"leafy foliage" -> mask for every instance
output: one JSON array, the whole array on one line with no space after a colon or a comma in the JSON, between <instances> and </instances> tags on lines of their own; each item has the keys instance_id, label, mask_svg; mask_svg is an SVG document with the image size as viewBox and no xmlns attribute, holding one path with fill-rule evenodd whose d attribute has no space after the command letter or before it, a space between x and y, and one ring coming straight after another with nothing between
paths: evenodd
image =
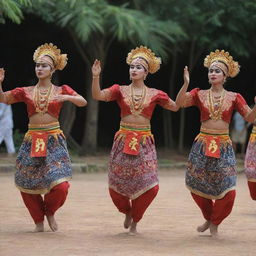
<instances>
[{"instance_id":1,"label":"leafy foliage","mask_svg":"<svg viewBox=\"0 0 256 256\"><path fill-rule=\"evenodd\" d=\"M182 1L170 0L161 0L161 4L158 0L145 1L147 0L131 0L131 5L142 10L144 8L148 14L156 16L162 20L166 20L170 19L178 24L186 34L186 38L182 37L178 46L182 51L185 48L189 49L192 42L194 45L194 50L199 52L212 50L215 48L224 48L234 53L239 56L244 56L248 57L253 50L251 42L255 35L254 31L256 23L256 2L253 0L243 1L245 0L235 0L231 2L227 0L186 0ZM249 41L248 34L251 37Z\"/></svg>"},{"instance_id":2,"label":"leafy foliage","mask_svg":"<svg viewBox=\"0 0 256 256\"><path fill-rule=\"evenodd\" d=\"M30 6L31 5L31 1L29 0L0 0L0 23L4 24L6 19L7 18L11 20L15 23L16 23L20 24L22 19L23 19L23 16L21 8L24 7Z\"/></svg>"},{"instance_id":3,"label":"leafy foliage","mask_svg":"<svg viewBox=\"0 0 256 256\"><path fill-rule=\"evenodd\" d=\"M54 0L52 1L34 1L32 7L29 11L34 13L46 21L57 24L63 28L68 28L72 30L82 43L88 42L92 37L96 40L106 40L111 42L115 39L125 42L130 42L134 45L144 44L150 47L155 51L162 56L166 55L166 42L174 43L178 37L185 35L178 24L169 20L168 22L163 22L153 16L147 14L140 10L131 9L127 4L118 5L109 3L112 1L100 0L70 0L60 1Z\"/></svg>"}]
</instances>

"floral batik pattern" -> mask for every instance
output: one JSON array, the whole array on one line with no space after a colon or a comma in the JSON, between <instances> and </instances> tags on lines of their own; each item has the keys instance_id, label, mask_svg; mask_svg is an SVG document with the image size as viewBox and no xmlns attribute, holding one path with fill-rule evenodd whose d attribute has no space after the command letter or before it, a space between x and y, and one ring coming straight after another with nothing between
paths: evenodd
<instances>
[{"instance_id":1,"label":"floral batik pattern","mask_svg":"<svg viewBox=\"0 0 256 256\"><path fill-rule=\"evenodd\" d=\"M253 130L253 133L251 134L249 142L247 147L245 159L245 173L248 180L248 181L252 182L256 182L256 131L254 132ZM253 129L256 130L256 128L256 127Z\"/></svg>"},{"instance_id":2,"label":"floral batik pattern","mask_svg":"<svg viewBox=\"0 0 256 256\"><path fill-rule=\"evenodd\" d=\"M209 157L205 155L205 141L199 139L194 142L191 151L189 155L188 165L186 175L186 185L191 192L200 196L210 199L220 199L224 197L226 193L230 191L235 189L236 181L236 172L235 167L236 163L235 156L231 143L225 143L221 144L220 149L220 158Z\"/></svg>"},{"instance_id":3,"label":"floral batik pattern","mask_svg":"<svg viewBox=\"0 0 256 256\"><path fill-rule=\"evenodd\" d=\"M114 141L114 143L111 151L108 176L109 178L109 187L118 193L123 195L131 199L135 199L150 189L158 184L157 165L157 156L155 147L154 142L151 136L148 136L144 142L141 142L139 155L133 155L127 154L123 152L124 147L125 139L121 137L117 137Z\"/></svg>"},{"instance_id":4,"label":"floral batik pattern","mask_svg":"<svg viewBox=\"0 0 256 256\"><path fill-rule=\"evenodd\" d=\"M63 134L56 135L49 135L48 139L47 150L47 157L30 157L31 147L31 139L25 137L25 138L21 146L17 157L16 164L15 185L22 191L26 193L35 194L44 194L50 191L51 188L58 184L71 179L71 164L69 156L67 149L66 141Z\"/></svg>"}]
</instances>

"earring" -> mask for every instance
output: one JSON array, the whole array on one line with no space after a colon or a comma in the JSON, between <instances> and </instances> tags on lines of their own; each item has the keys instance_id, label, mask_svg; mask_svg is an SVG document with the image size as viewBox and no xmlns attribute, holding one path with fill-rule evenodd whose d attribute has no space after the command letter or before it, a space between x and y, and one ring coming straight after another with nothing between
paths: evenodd
<instances>
[{"instance_id":1,"label":"earring","mask_svg":"<svg viewBox=\"0 0 256 256\"><path fill-rule=\"evenodd\" d=\"M145 75L144 75L144 79L145 81L147 76Z\"/></svg>"}]
</instances>

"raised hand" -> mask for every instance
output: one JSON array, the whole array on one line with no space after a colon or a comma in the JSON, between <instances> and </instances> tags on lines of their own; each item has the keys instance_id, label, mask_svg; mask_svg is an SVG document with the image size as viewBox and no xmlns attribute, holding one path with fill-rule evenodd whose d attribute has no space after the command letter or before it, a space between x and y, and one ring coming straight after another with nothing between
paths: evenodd
<instances>
[{"instance_id":1,"label":"raised hand","mask_svg":"<svg viewBox=\"0 0 256 256\"><path fill-rule=\"evenodd\" d=\"M94 62L94 63L91 69L92 71L92 75L95 76L99 76L101 72L101 64L99 60L97 58Z\"/></svg>"},{"instance_id":2,"label":"raised hand","mask_svg":"<svg viewBox=\"0 0 256 256\"><path fill-rule=\"evenodd\" d=\"M183 75L184 83L184 84L188 85L190 81L190 78L188 68L189 67L185 66Z\"/></svg>"},{"instance_id":3,"label":"raised hand","mask_svg":"<svg viewBox=\"0 0 256 256\"><path fill-rule=\"evenodd\" d=\"M4 80L5 76L5 70L2 68L0 68L0 82L1 84Z\"/></svg>"}]
</instances>

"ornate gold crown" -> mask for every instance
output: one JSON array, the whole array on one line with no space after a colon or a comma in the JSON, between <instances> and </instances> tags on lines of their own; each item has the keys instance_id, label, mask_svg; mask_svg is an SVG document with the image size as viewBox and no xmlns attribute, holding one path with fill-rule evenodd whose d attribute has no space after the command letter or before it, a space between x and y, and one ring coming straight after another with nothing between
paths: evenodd
<instances>
[{"instance_id":1,"label":"ornate gold crown","mask_svg":"<svg viewBox=\"0 0 256 256\"><path fill-rule=\"evenodd\" d=\"M239 73L240 69L238 62L234 61L232 56L228 53L230 52L226 52L223 50L218 50L218 49L214 51L216 52L211 52L209 55L208 54L204 60L204 66L208 68L209 68L212 63L215 62L223 62L227 67L227 73L226 75L230 77L234 77Z\"/></svg>"},{"instance_id":2,"label":"ornate gold crown","mask_svg":"<svg viewBox=\"0 0 256 256\"><path fill-rule=\"evenodd\" d=\"M139 46L141 47L137 47L129 52L126 59L127 64L129 64L130 65L133 60L137 58L142 58L147 62L148 66L148 72L152 74L159 70L161 62L161 58L155 56L155 53L151 51L152 50L144 46Z\"/></svg>"},{"instance_id":3,"label":"ornate gold crown","mask_svg":"<svg viewBox=\"0 0 256 256\"><path fill-rule=\"evenodd\" d=\"M54 68L58 70L63 70L67 63L68 57L67 59L67 54L61 54L60 48L59 50L57 47L51 43L45 43L45 44L38 47L35 51L33 56L33 60L37 63L39 59L44 56L47 55L51 57L54 63Z\"/></svg>"}]
</instances>

